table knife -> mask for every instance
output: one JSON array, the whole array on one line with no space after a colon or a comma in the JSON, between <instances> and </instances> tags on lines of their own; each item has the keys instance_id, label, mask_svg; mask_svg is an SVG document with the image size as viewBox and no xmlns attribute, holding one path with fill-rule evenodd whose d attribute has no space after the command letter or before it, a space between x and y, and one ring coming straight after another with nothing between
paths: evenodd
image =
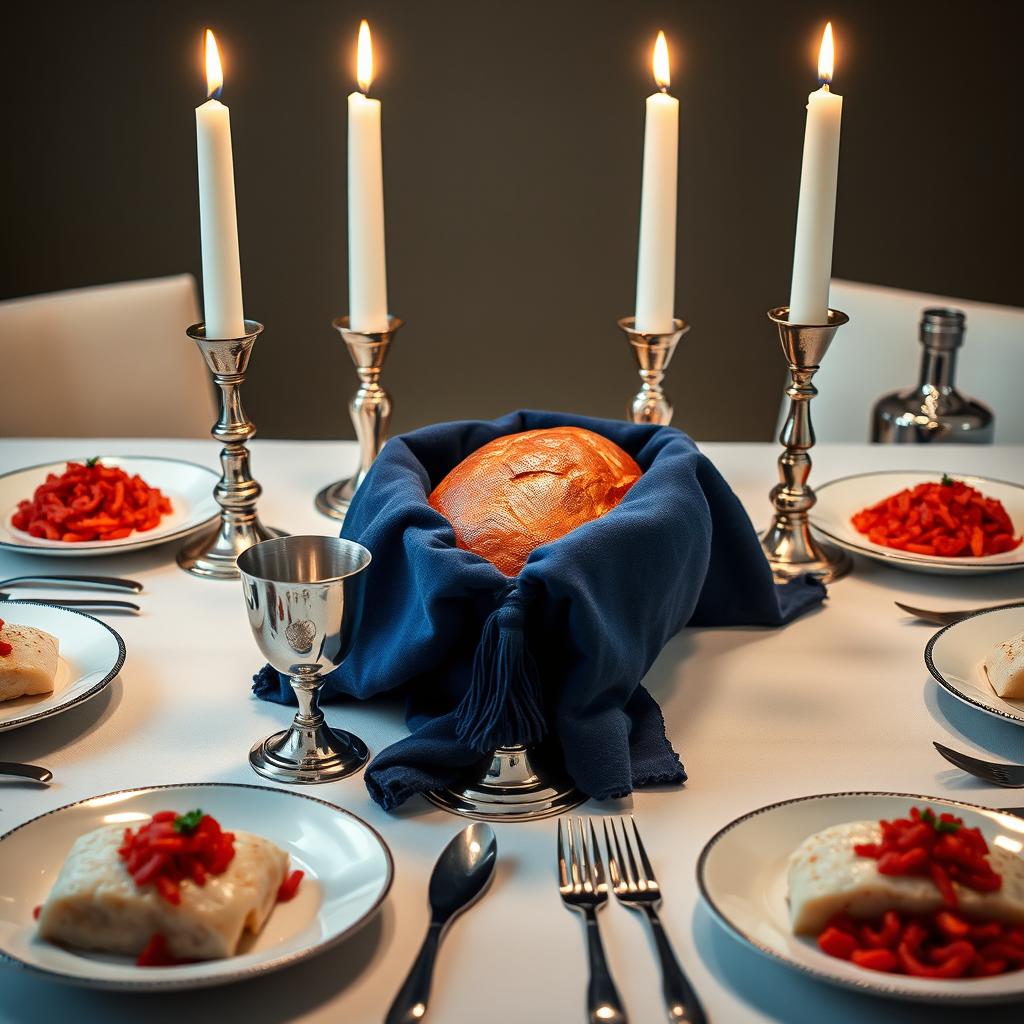
<instances>
[{"instance_id":1,"label":"table knife","mask_svg":"<svg viewBox=\"0 0 1024 1024\"><path fill-rule=\"evenodd\" d=\"M5 776L29 779L44 784L50 783L53 776L51 771L40 766L10 762L0 762L0 776Z\"/></svg>"}]
</instances>

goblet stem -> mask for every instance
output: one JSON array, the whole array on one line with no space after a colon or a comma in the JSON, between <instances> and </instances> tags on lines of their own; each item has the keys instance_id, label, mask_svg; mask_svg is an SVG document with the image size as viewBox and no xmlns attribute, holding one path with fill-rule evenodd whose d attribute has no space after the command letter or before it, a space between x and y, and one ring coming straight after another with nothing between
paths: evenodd
<instances>
[{"instance_id":1,"label":"goblet stem","mask_svg":"<svg viewBox=\"0 0 1024 1024\"><path fill-rule=\"evenodd\" d=\"M318 729L324 722L324 715L319 706L319 696L322 680L319 675L302 674L290 676L290 683L297 698L299 709L295 716L294 722L295 726L304 729Z\"/></svg>"}]
</instances>

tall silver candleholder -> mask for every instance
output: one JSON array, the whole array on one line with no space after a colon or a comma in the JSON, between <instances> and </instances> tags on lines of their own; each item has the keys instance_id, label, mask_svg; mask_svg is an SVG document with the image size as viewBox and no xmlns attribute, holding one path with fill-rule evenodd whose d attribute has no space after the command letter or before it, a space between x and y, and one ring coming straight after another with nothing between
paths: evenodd
<instances>
[{"instance_id":1,"label":"tall silver candleholder","mask_svg":"<svg viewBox=\"0 0 1024 1024\"><path fill-rule=\"evenodd\" d=\"M499 821L536 820L561 813L578 805L586 799L566 776L545 747L519 745L498 748L459 784L446 789L425 793L426 798L437 806L452 813L479 820Z\"/></svg>"},{"instance_id":2,"label":"tall silver candleholder","mask_svg":"<svg viewBox=\"0 0 1024 1024\"><path fill-rule=\"evenodd\" d=\"M379 385L380 377L394 335L404 323L400 318L390 317L387 331L363 332L351 329L348 317L337 317L332 324L342 336L357 370L360 384L348 407L360 447L360 462L358 470L352 477L330 484L317 494L315 503L318 510L331 518L343 520L354 495L388 437L392 408L391 396Z\"/></svg>"},{"instance_id":3,"label":"tall silver candleholder","mask_svg":"<svg viewBox=\"0 0 1024 1024\"><path fill-rule=\"evenodd\" d=\"M792 380L786 392L790 400L790 410L779 439L784 449L778 460L780 483L773 488L770 497L775 509L774 521L760 540L776 580L783 582L809 572L826 582L842 577L851 569L851 559L842 550L813 536L807 515L818 499L807 482L812 465L809 452L815 441L810 415L810 401L818 393L812 381L838 329L850 319L844 312L829 309L827 323L818 325L791 324L789 320L789 307L783 306L768 311L769 318L777 325L782 347Z\"/></svg>"},{"instance_id":4,"label":"tall silver candleholder","mask_svg":"<svg viewBox=\"0 0 1024 1024\"><path fill-rule=\"evenodd\" d=\"M619 319L618 325L626 335L638 364L642 386L630 404L629 417L635 423L669 424L673 414L672 404L662 389L661 384L680 338L690 330L690 324L681 319L673 319L674 330L666 333L642 332L635 330L635 317Z\"/></svg>"},{"instance_id":5,"label":"tall silver candleholder","mask_svg":"<svg viewBox=\"0 0 1024 1024\"><path fill-rule=\"evenodd\" d=\"M287 534L263 525L256 514L256 502L263 490L250 473L250 454L246 444L256 433L255 426L243 410L240 393L254 343L264 329L261 323L245 320L245 336L232 339L207 339L205 322L191 326L186 333L195 342L208 366L220 391L221 407L219 419L212 429L212 436L224 445L220 454L223 475L214 488L214 496L221 510L218 522L185 544L177 555L178 564L193 575L219 579L238 579L240 574L236 564L238 556L256 543Z\"/></svg>"}]
</instances>

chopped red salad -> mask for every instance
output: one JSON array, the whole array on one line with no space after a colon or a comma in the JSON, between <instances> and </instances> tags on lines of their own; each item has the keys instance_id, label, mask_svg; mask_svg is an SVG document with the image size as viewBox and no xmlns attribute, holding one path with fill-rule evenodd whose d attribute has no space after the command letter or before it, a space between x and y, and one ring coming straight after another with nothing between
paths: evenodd
<instances>
[{"instance_id":1,"label":"chopped red salad","mask_svg":"<svg viewBox=\"0 0 1024 1024\"><path fill-rule=\"evenodd\" d=\"M967 827L961 818L948 813L912 807L908 819L880 820L881 838L879 843L858 844L853 849L858 856L876 860L879 874L929 877L940 893L946 908L928 914L910 915L891 910L871 921L856 920L846 913L833 916L817 939L819 948L827 954L872 970L930 978L986 977L1024 968L1024 926L972 919L958 911L957 885L981 892L999 891L1003 878L990 866L988 846L978 827Z\"/></svg>"},{"instance_id":2,"label":"chopped red salad","mask_svg":"<svg viewBox=\"0 0 1024 1024\"><path fill-rule=\"evenodd\" d=\"M922 483L894 494L852 515L851 522L857 531L866 535L872 543L917 554L945 557L978 557L997 554L1016 549L1022 541L1002 503L959 480L943 475L940 483Z\"/></svg>"}]
</instances>

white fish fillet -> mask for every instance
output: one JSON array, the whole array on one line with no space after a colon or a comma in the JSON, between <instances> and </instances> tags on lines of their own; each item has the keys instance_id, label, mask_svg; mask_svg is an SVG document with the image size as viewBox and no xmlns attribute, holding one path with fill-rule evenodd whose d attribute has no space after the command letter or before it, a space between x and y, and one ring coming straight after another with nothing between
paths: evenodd
<instances>
[{"instance_id":1,"label":"white fish fillet","mask_svg":"<svg viewBox=\"0 0 1024 1024\"><path fill-rule=\"evenodd\" d=\"M876 918L889 909L911 913L926 913L941 909L944 904L937 888L928 877L880 875L875 859L857 856L854 845L881 842L881 830L877 822L861 821L836 825L808 837L791 856L788 874L788 896L792 931L798 934L819 934L833 914L844 912L858 918ZM961 912L982 919L995 919L1017 924L1024 923L1024 858L991 844L989 860L994 870L1003 876L1002 888L998 892L983 893L955 884Z\"/></svg>"},{"instance_id":2,"label":"white fish fillet","mask_svg":"<svg viewBox=\"0 0 1024 1024\"><path fill-rule=\"evenodd\" d=\"M220 959L234 955L245 930L258 934L274 907L278 890L288 870L289 856L267 839L244 832L235 831L235 855L224 874L209 877L202 888L187 880L181 883L181 902L177 907L160 898L152 885L138 887L116 852L122 841L124 826L107 826L80 836L75 842L39 915L38 934L46 940L83 949L133 955L140 953L155 932L165 936L171 955L182 960Z\"/></svg>"},{"instance_id":3,"label":"white fish fillet","mask_svg":"<svg viewBox=\"0 0 1024 1024\"><path fill-rule=\"evenodd\" d=\"M1024 699L1024 631L995 646L986 657L984 667L989 680L997 695L1003 699L1014 700Z\"/></svg>"},{"instance_id":4,"label":"white fish fillet","mask_svg":"<svg viewBox=\"0 0 1024 1024\"><path fill-rule=\"evenodd\" d=\"M12 645L12 653L0 657L0 702L27 695L36 695L52 693L58 664L59 643L56 637L40 629L7 622L0 631L0 639Z\"/></svg>"}]
</instances>

